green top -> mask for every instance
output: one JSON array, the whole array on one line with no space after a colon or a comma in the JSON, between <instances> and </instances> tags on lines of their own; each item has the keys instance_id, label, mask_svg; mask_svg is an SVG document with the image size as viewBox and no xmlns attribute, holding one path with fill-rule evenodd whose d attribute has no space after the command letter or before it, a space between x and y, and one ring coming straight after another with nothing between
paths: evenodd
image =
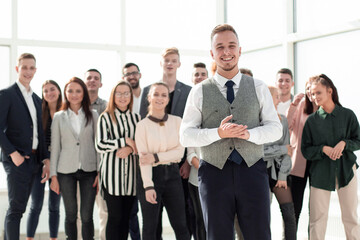
<instances>
[{"instance_id":1,"label":"green top","mask_svg":"<svg viewBox=\"0 0 360 240\"><path fill-rule=\"evenodd\" d=\"M324 111L321 107L314 113L309 116L305 124L303 131L301 149L303 154L306 159L312 161L310 171L310 185L314 187L326 190L333 191L335 190L335 181L337 176L339 188L346 186L350 182L354 175L352 168L356 164L356 156L353 151L360 149L360 130L358 121L354 113L349 109L336 105L334 109L330 114ZM344 149L343 154L340 158L335 161L330 159L321 149L325 146L333 147L342 140L345 141L346 145Z\"/></svg>"}]
</instances>

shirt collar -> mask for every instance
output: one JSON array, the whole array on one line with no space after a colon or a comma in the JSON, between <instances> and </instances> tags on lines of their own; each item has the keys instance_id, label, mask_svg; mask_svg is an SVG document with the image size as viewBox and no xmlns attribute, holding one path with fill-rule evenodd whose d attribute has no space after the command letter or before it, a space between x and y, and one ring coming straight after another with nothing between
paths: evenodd
<instances>
[{"instance_id":1,"label":"shirt collar","mask_svg":"<svg viewBox=\"0 0 360 240\"><path fill-rule=\"evenodd\" d=\"M78 114L77 115L74 111L73 112L71 108L68 108L68 111L70 115L77 116L84 115L84 112L82 107L78 110Z\"/></svg>"},{"instance_id":2,"label":"shirt collar","mask_svg":"<svg viewBox=\"0 0 360 240\"><path fill-rule=\"evenodd\" d=\"M164 126L164 124L168 119L168 115L169 114L165 113L164 117L161 119L156 118L150 115L147 116L150 120L156 123L159 123L160 126Z\"/></svg>"},{"instance_id":3,"label":"shirt collar","mask_svg":"<svg viewBox=\"0 0 360 240\"><path fill-rule=\"evenodd\" d=\"M101 103L101 99L99 97L91 104L94 105L99 105Z\"/></svg>"},{"instance_id":4,"label":"shirt collar","mask_svg":"<svg viewBox=\"0 0 360 240\"><path fill-rule=\"evenodd\" d=\"M318 112L319 116L324 119L329 115L331 115L335 117L338 113L339 111L339 107L336 103L335 106L335 107L331 113L327 113L321 106L319 107Z\"/></svg>"},{"instance_id":5,"label":"shirt collar","mask_svg":"<svg viewBox=\"0 0 360 240\"><path fill-rule=\"evenodd\" d=\"M239 71L232 79L228 79L222 76L216 72L214 76L213 77L222 87L226 87L225 85L227 81L231 80L236 84L234 85L239 86L242 76L241 72Z\"/></svg>"},{"instance_id":6,"label":"shirt collar","mask_svg":"<svg viewBox=\"0 0 360 240\"><path fill-rule=\"evenodd\" d=\"M16 81L17 84L23 94L32 95L33 92L31 87L29 85L29 91L27 91L27 90L23 84L19 81Z\"/></svg>"},{"instance_id":7,"label":"shirt collar","mask_svg":"<svg viewBox=\"0 0 360 240\"><path fill-rule=\"evenodd\" d=\"M131 111L128 109L125 111L121 111L120 109L116 107L115 110L118 115L125 114L127 114Z\"/></svg>"}]
</instances>

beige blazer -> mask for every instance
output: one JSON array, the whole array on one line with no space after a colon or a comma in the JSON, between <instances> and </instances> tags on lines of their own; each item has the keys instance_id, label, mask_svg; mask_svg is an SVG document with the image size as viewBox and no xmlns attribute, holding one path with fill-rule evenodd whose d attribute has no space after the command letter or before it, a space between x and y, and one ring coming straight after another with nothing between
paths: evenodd
<instances>
[{"instance_id":1,"label":"beige blazer","mask_svg":"<svg viewBox=\"0 0 360 240\"><path fill-rule=\"evenodd\" d=\"M98 115L95 111L92 111L93 118L92 122L90 122L85 126L86 120L84 122L79 135L75 133L68 116L68 112L66 110L55 113L51 128L51 146L50 169L50 177L55 175L59 172L64 174L73 173L80 169L87 172L97 171L100 158L95 149L95 138Z\"/></svg>"}]
</instances>

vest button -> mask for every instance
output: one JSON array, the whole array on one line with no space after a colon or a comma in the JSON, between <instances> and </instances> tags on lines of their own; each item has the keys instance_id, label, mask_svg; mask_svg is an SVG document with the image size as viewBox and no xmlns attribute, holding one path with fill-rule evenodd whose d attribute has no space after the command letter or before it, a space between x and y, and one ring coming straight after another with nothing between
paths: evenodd
<instances>
[{"instance_id":1,"label":"vest button","mask_svg":"<svg viewBox=\"0 0 360 240\"><path fill-rule=\"evenodd\" d=\"M80 145L79 142L75 145Z\"/></svg>"},{"instance_id":2,"label":"vest button","mask_svg":"<svg viewBox=\"0 0 360 240\"><path fill-rule=\"evenodd\" d=\"M229 149L232 150L234 148L230 147Z\"/></svg>"},{"instance_id":3,"label":"vest button","mask_svg":"<svg viewBox=\"0 0 360 240\"><path fill-rule=\"evenodd\" d=\"M232 109L234 109L234 107L229 107Z\"/></svg>"}]
</instances>

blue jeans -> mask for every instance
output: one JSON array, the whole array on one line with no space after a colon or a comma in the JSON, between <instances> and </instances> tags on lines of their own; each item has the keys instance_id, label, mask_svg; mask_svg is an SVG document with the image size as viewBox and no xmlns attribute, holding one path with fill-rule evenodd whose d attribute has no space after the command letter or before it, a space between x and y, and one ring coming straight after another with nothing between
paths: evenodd
<instances>
[{"instance_id":1,"label":"blue jeans","mask_svg":"<svg viewBox=\"0 0 360 240\"><path fill-rule=\"evenodd\" d=\"M34 238L37 226L38 226L39 216L41 212L43 204L44 198L44 193L45 183L41 183L41 179L42 169L43 165L40 165L39 171L35 177L31 192L31 204L29 213L27 221L27 237ZM49 224L50 238L57 238L58 234L59 222L60 217L59 210L61 195L57 195L56 193L49 189ZM49 187L51 182L51 178L49 181Z\"/></svg>"},{"instance_id":2,"label":"blue jeans","mask_svg":"<svg viewBox=\"0 0 360 240\"><path fill-rule=\"evenodd\" d=\"M79 169L76 173L66 174L57 173L57 175L64 204L66 216L65 217L65 232L69 240L77 240L77 227L76 223L78 210L77 203L76 192L77 194L77 182L79 182L80 190L80 213L82 225L82 236L83 240L94 240L94 234L93 211L96 193L96 186L95 188L92 186L95 180L97 173L96 171L92 172L85 172Z\"/></svg>"}]
</instances>

